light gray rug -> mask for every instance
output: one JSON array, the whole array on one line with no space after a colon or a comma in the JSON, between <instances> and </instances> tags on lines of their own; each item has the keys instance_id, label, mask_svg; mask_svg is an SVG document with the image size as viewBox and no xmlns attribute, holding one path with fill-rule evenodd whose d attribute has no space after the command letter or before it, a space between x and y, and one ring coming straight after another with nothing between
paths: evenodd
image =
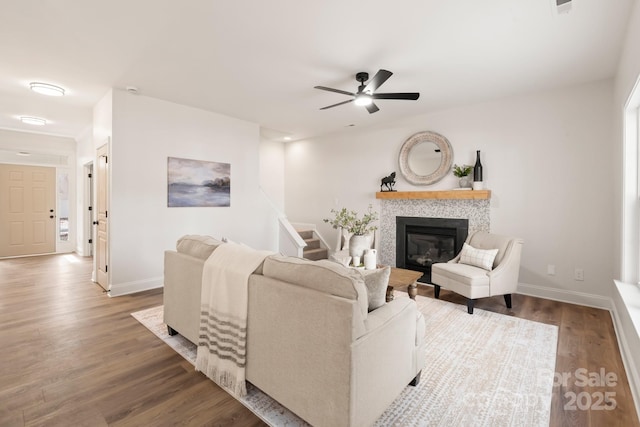
<instances>
[{"instance_id":1,"label":"light gray rug","mask_svg":"<svg viewBox=\"0 0 640 427\"><path fill-rule=\"evenodd\" d=\"M415 387L408 386L378 420L375 426L517 426L528 427L549 425L557 342L557 327L477 309L468 316L466 306L418 296L417 303L426 320L426 363L419 386ZM308 426L305 422L256 388L249 386L249 394L240 401L271 426ZM187 360L195 364L196 346L179 335L170 337L163 322L163 308L161 306L131 314L140 322ZM406 298L407 293L396 293L396 298Z\"/></svg>"}]
</instances>

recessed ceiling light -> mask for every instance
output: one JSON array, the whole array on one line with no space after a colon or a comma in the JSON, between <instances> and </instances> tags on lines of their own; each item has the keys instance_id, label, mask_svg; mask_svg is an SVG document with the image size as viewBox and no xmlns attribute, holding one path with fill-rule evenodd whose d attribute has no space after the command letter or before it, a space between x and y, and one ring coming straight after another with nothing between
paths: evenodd
<instances>
[{"instance_id":1,"label":"recessed ceiling light","mask_svg":"<svg viewBox=\"0 0 640 427\"><path fill-rule=\"evenodd\" d=\"M57 86L45 83L37 82L30 82L30 89L38 93L50 96L63 96L65 93L65 89Z\"/></svg>"},{"instance_id":2,"label":"recessed ceiling light","mask_svg":"<svg viewBox=\"0 0 640 427\"><path fill-rule=\"evenodd\" d=\"M17 151L16 155L21 156L30 156L31 154L30 152L22 151L18 152Z\"/></svg>"},{"instance_id":3,"label":"recessed ceiling light","mask_svg":"<svg viewBox=\"0 0 640 427\"><path fill-rule=\"evenodd\" d=\"M285 136L283 139L286 141L290 141L293 139L289 136Z\"/></svg>"},{"instance_id":4,"label":"recessed ceiling light","mask_svg":"<svg viewBox=\"0 0 640 427\"><path fill-rule=\"evenodd\" d=\"M46 124L48 122L44 119L35 117L23 116L19 118L23 123L33 125L41 126Z\"/></svg>"}]
</instances>

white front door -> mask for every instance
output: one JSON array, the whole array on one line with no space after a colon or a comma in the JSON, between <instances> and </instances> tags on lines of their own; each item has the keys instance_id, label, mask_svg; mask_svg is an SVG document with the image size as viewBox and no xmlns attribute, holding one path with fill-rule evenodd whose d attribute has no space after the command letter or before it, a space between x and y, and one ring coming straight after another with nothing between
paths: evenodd
<instances>
[{"instance_id":1,"label":"white front door","mask_svg":"<svg viewBox=\"0 0 640 427\"><path fill-rule=\"evenodd\" d=\"M32 255L56 252L56 215L55 211L56 169L51 167L27 166L20 165L0 164L0 257Z\"/></svg>"}]
</instances>

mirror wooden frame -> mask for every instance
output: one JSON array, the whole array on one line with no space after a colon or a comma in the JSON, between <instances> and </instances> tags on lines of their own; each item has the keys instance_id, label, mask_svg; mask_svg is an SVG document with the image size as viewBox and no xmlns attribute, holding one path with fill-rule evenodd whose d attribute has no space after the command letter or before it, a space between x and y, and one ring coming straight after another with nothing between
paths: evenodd
<instances>
[{"instance_id":1,"label":"mirror wooden frame","mask_svg":"<svg viewBox=\"0 0 640 427\"><path fill-rule=\"evenodd\" d=\"M429 131L424 131L415 134L408 138L404 143L401 148L399 156L399 166L402 176L411 183L417 185L429 185L438 182L451 171L453 156L453 151L450 143L447 138L435 132ZM409 164L409 159L412 148L423 142L430 142L435 144L440 150L441 156L441 161L439 167L433 172L427 175L419 175L412 170Z\"/></svg>"}]
</instances>

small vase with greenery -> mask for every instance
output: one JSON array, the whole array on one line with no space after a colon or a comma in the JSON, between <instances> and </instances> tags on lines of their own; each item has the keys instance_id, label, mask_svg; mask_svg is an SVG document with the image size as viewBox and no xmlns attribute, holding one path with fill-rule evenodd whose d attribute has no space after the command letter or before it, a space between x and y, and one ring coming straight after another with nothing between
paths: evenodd
<instances>
[{"instance_id":1,"label":"small vase with greenery","mask_svg":"<svg viewBox=\"0 0 640 427\"><path fill-rule=\"evenodd\" d=\"M378 220L378 214L373 209L372 205L369 205L366 213L360 218L356 211L343 208L339 210L331 209L330 213L334 214L333 218L324 218L323 222L331 224L334 229L340 228L343 230L344 244L343 250L348 248L351 256L355 256L362 257L365 249L370 249L373 237L371 234L379 228L372 224Z\"/></svg>"},{"instance_id":2,"label":"small vase with greenery","mask_svg":"<svg viewBox=\"0 0 640 427\"><path fill-rule=\"evenodd\" d=\"M455 163L453 167L453 175L459 178L459 183L460 187L464 188L471 187L471 177L469 176L473 170L473 166L469 165L463 165L459 166Z\"/></svg>"}]
</instances>

